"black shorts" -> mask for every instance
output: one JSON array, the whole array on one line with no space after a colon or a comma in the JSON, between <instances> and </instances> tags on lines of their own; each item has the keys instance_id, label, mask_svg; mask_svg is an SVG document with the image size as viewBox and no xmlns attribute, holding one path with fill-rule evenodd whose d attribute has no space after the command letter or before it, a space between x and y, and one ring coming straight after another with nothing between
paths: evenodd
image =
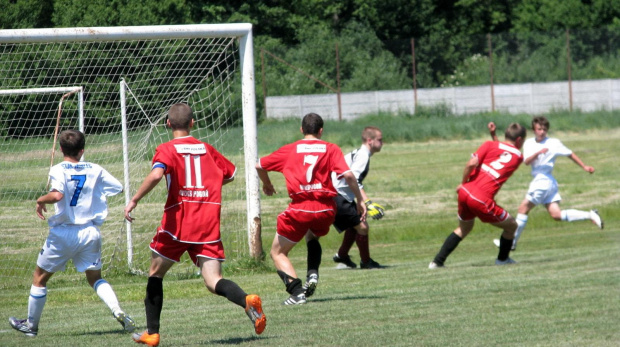
<instances>
[{"instance_id":1,"label":"black shorts","mask_svg":"<svg viewBox=\"0 0 620 347\"><path fill-rule=\"evenodd\" d=\"M361 222L360 216L357 210L357 206L355 202L350 202L340 195L334 198L337 206L337 211L335 219L333 225L338 232L340 233L346 230L346 229L354 227L360 224Z\"/></svg>"}]
</instances>

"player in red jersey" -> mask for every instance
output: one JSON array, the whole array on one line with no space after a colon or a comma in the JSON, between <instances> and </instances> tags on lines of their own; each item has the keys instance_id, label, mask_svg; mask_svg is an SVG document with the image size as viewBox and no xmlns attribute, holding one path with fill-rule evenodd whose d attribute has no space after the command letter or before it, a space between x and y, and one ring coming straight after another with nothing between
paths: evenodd
<instances>
[{"instance_id":1,"label":"player in red jersey","mask_svg":"<svg viewBox=\"0 0 620 347\"><path fill-rule=\"evenodd\" d=\"M133 339L139 343L155 346L159 345L160 316L163 304L163 279L167 271L187 252L194 263L199 267L207 289L211 292L225 297L232 302L244 308L255 328L257 334L263 333L266 323L266 318L262 311L261 300L257 295L247 295L235 282L222 278L220 263L226 259L220 234L221 189L223 185L233 181L236 168L231 162L210 145L190 136L190 130L194 124L192 109L187 104L175 104L169 109L167 124L172 129L173 139L157 147L152 163L152 169L125 209L125 218L132 223L131 213L141 199L153 189L165 175L167 183L168 195L161 223L150 245L152 255L145 301L147 324L147 330L141 334L134 334Z\"/></svg>"},{"instance_id":2,"label":"player in red jersey","mask_svg":"<svg viewBox=\"0 0 620 347\"><path fill-rule=\"evenodd\" d=\"M318 270L321 260L322 251L319 238L327 234L331 225L334 221L336 210L334 198L337 194L332 182L331 173L334 172L338 178L344 178L355 195L362 222L366 216L366 208L355 177L346 163L341 150L337 145L320 140L323 130L323 119L315 113L309 113L303 117L301 129L304 139L284 146L267 156L259 159L256 168L263 185L263 191L268 197L276 193L267 171L277 171L284 175L288 192L292 200L287 209L277 217L277 230L270 253L278 273L282 279L290 296L283 304L290 305L307 303L305 298L312 295L318 283ZM288 257L289 251L305 236L308 249L308 266L306 284L302 285Z\"/></svg>"},{"instance_id":3,"label":"player in red jersey","mask_svg":"<svg viewBox=\"0 0 620 347\"><path fill-rule=\"evenodd\" d=\"M487 141L474 153L466 165L463 173L462 184L457 187L459 227L454 230L448 237L434 259L429 265L431 269L443 267L446 259L473 228L476 216L482 221L503 229L500 241L499 254L494 264L501 265L516 263L509 256L517 224L512 216L495 202L494 198L501 187L524 160L520 150L526 138L526 128L516 123L512 123L505 131L505 142Z\"/></svg>"}]
</instances>

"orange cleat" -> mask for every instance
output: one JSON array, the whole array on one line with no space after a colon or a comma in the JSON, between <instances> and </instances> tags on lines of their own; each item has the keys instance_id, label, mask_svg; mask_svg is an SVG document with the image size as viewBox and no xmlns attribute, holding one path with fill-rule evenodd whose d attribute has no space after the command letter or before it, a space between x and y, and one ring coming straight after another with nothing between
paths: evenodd
<instances>
[{"instance_id":1,"label":"orange cleat","mask_svg":"<svg viewBox=\"0 0 620 347\"><path fill-rule=\"evenodd\" d=\"M143 333L135 333L132 335L132 339L137 343L143 344L154 347L159 345L160 337L161 336L157 333L152 334L148 334L148 331L144 331Z\"/></svg>"},{"instance_id":2,"label":"orange cleat","mask_svg":"<svg viewBox=\"0 0 620 347\"><path fill-rule=\"evenodd\" d=\"M266 317L263 313L261 300L259 296L254 294L246 295L246 307L245 309L246 313L254 325L256 334L261 334L264 330L266 326Z\"/></svg>"}]
</instances>

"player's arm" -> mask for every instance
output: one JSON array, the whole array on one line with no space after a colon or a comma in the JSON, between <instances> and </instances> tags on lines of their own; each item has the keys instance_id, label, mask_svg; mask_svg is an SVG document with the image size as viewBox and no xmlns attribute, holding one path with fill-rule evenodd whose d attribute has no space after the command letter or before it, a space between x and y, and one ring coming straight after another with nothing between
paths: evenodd
<instances>
[{"instance_id":1,"label":"player's arm","mask_svg":"<svg viewBox=\"0 0 620 347\"><path fill-rule=\"evenodd\" d=\"M259 178L263 184L263 192L268 196L272 196L272 195L277 193L274 188L269 177L268 172L268 171L260 167L260 163L256 163L255 167L257 171Z\"/></svg>"},{"instance_id":2,"label":"player's arm","mask_svg":"<svg viewBox=\"0 0 620 347\"><path fill-rule=\"evenodd\" d=\"M574 152L568 157L572 160L583 169L588 172L590 173L594 173L595 169L593 167L585 165L577 155Z\"/></svg>"},{"instance_id":3,"label":"player's arm","mask_svg":"<svg viewBox=\"0 0 620 347\"><path fill-rule=\"evenodd\" d=\"M357 180L355 176L351 171L348 171L343 174L343 177L347 183L347 184L356 197L358 212L360 212L360 219L362 222L366 220L367 212L367 208L365 202L364 204L364 199L358 185Z\"/></svg>"},{"instance_id":4,"label":"player's arm","mask_svg":"<svg viewBox=\"0 0 620 347\"><path fill-rule=\"evenodd\" d=\"M527 165L529 165L541 154L547 153L549 149L545 147L541 149L532 155L528 157L524 160L524 164Z\"/></svg>"},{"instance_id":5,"label":"player's arm","mask_svg":"<svg viewBox=\"0 0 620 347\"><path fill-rule=\"evenodd\" d=\"M59 202L64 196L64 194L56 190L53 190L48 193L38 198L36 202L37 203L36 210L37 215L40 219L45 220L45 215L44 217L43 212L47 212L46 204L53 204Z\"/></svg>"},{"instance_id":6,"label":"player's arm","mask_svg":"<svg viewBox=\"0 0 620 347\"><path fill-rule=\"evenodd\" d=\"M154 167L151 171L147 176L141 185L138 190L127 205L124 210L125 215L125 219L132 223L133 219L130 214L137 205L141 199L149 193L160 182L164 175L165 170L161 167Z\"/></svg>"},{"instance_id":7,"label":"player's arm","mask_svg":"<svg viewBox=\"0 0 620 347\"><path fill-rule=\"evenodd\" d=\"M479 160L478 156L474 154L469 160L466 164L464 169L463 172L462 180L461 184L467 183L471 174L478 165L479 164Z\"/></svg>"},{"instance_id":8,"label":"player's arm","mask_svg":"<svg viewBox=\"0 0 620 347\"><path fill-rule=\"evenodd\" d=\"M496 126L494 122L489 122L487 126L489 130L490 135L493 141L499 141L499 140L496 134Z\"/></svg>"}]
</instances>

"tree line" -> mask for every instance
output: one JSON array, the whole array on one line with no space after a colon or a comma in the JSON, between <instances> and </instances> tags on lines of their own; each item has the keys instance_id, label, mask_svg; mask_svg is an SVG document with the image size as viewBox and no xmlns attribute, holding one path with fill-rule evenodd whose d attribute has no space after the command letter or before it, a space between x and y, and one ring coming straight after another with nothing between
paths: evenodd
<instances>
[{"instance_id":1,"label":"tree line","mask_svg":"<svg viewBox=\"0 0 620 347\"><path fill-rule=\"evenodd\" d=\"M253 23L257 88L262 82L261 65L265 68L265 85L269 95L328 93L326 88L273 59L261 59L261 50L265 50L332 86L339 84L343 92L352 91L400 89L412 88L412 39L414 40L416 81L418 87L434 87L488 83L489 67L492 59L495 83L506 83L560 80L567 78L567 54L575 66L575 78L617 78L620 74L620 46L620 1L596 0L298 0L283 1L263 0L246 1L229 0L0 0L0 25L1 29L107 26L161 25L246 22ZM335 57L336 44L339 52L338 71ZM260 112L262 88L257 89ZM570 51L566 49L567 42L571 42Z\"/></svg>"}]
</instances>

